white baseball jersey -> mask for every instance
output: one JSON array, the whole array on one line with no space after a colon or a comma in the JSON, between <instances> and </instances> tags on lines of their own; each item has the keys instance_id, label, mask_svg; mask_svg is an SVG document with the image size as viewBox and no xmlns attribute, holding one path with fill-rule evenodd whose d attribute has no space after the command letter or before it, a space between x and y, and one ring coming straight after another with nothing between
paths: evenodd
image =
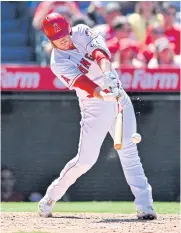
<instances>
[{"instance_id":1,"label":"white baseball jersey","mask_svg":"<svg viewBox=\"0 0 181 233\"><path fill-rule=\"evenodd\" d=\"M54 74L63 82L65 86L76 91L78 97L82 99L82 98L86 98L89 94L85 91L78 88L73 87L74 82L83 74L84 74L103 89L107 87L104 86L103 74L100 68L95 60L91 56L94 50L99 49L103 50L111 59L111 55L101 35L91 29L85 25L81 24L72 28L72 39L74 46L75 44L76 49L68 50L64 51L54 48L52 52L51 59L51 69ZM116 70L112 70L118 78Z\"/></svg>"},{"instance_id":2,"label":"white baseball jersey","mask_svg":"<svg viewBox=\"0 0 181 233\"><path fill-rule=\"evenodd\" d=\"M52 203L61 199L68 189L79 177L87 172L96 162L98 158L101 146L108 132L111 134L113 139L115 134L116 121L118 113L118 106L116 101L105 101L101 99L91 98L88 99L88 93L78 88L76 90L79 99L79 103L81 114L79 146L77 154L73 159L69 161L61 172L59 177L52 182L48 188L45 196L45 200L51 200ZM51 59L51 69L65 84L68 88L73 89L74 82L83 74L87 75L90 79L103 88L104 84L103 74L96 62L93 59L91 55L94 50L98 48L104 50L110 57L110 54L101 36L95 33L88 27L84 25L79 25L73 28L72 39L76 49L66 51L62 51L54 48ZM152 205L153 201L151 187L147 181L138 153L136 145L131 142L131 138L134 133L136 133L136 120L133 107L129 96L124 92L124 97L120 100L123 107L123 128L122 132L123 142L123 148L118 153L126 179L135 197L135 203L138 208L145 210L145 208ZM45 203L44 199L41 203ZM43 214L47 212L48 211L42 212Z\"/></svg>"}]
</instances>

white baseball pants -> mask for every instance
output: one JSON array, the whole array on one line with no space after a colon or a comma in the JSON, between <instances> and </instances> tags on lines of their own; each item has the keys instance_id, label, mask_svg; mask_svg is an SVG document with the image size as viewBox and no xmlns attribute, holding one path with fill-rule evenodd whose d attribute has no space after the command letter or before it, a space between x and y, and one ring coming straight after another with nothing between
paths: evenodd
<instances>
[{"instance_id":1,"label":"white baseball pants","mask_svg":"<svg viewBox=\"0 0 181 233\"><path fill-rule=\"evenodd\" d=\"M53 201L58 201L64 195L67 190L80 176L88 171L96 162L98 158L101 146L108 132L114 137L114 131L117 114L118 112L117 103L113 102L107 102L97 99L86 99L84 100L80 100L80 107L82 119L80 123L81 127L78 152L76 157L69 161L61 172L59 177L48 187L46 195ZM137 207L152 206L153 201L152 196L152 189L148 182L141 164L136 145L131 142L131 135L136 132L136 120L134 110L130 99L126 93L121 103L124 105L123 116L123 149L118 152L126 180L130 187L135 198L135 204Z\"/></svg>"}]
</instances>

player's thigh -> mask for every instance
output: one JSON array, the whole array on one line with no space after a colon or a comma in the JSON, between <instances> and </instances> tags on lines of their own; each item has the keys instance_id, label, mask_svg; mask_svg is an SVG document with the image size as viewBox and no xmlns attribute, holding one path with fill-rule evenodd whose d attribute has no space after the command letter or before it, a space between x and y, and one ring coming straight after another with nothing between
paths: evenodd
<instances>
[{"instance_id":1,"label":"player's thigh","mask_svg":"<svg viewBox=\"0 0 181 233\"><path fill-rule=\"evenodd\" d=\"M87 103L84 103L83 107L82 105L81 107L81 120L80 124L81 126L80 133L79 146L78 153L84 154L87 156L83 156L82 159L87 159L91 160L93 159L95 160L98 156L103 142L112 124L115 115L114 108L111 104L100 103L95 101L91 102L91 101ZM89 157L87 158L84 157Z\"/></svg>"}]
</instances>

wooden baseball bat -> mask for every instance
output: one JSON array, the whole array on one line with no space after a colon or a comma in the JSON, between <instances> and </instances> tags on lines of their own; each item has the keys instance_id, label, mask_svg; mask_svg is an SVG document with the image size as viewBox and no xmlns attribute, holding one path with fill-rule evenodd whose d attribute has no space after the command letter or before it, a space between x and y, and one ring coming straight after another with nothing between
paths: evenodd
<instances>
[{"instance_id":1,"label":"wooden baseball bat","mask_svg":"<svg viewBox=\"0 0 181 233\"><path fill-rule=\"evenodd\" d=\"M115 129L114 144L114 149L117 150L121 150L123 145L122 146L123 130L123 113L121 108L119 104L118 105L118 111L119 109L116 121Z\"/></svg>"}]
</instances>

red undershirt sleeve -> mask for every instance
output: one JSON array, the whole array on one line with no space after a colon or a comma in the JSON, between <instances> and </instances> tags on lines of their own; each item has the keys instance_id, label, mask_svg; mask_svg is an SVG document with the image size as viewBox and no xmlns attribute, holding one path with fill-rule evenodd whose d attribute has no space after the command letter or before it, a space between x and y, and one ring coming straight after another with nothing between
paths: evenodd
<instances>
[{"instance_id":1,"label":"red undershirt sleeve","mask_svg":"<svg viewBox=\"0 0 181 233\"><path fill-rule=\"evenodd\" d=\"M79 77L75 82L73 86L76 87L80 88L80 89L84 90L88 93L89 93L90 96L88 97L93 97L93 94L96 87L98 87L98 85L91 80L85 75L83 75Z\"/></svg>"},{"instance_id":2,"label":"red undershirt sleeve","mask_svg":"<svg viewBox=\"0 0 181 233\"><path fill-rule=\"evenodd\" d=\"M94 93L96 87L98 87L98 85L91 80L85 75L83 75L79 77L74 83L73 87L76 87L86 91L89 95L88 97L94 97L93 93ZM104 88L104 92L109 93L109 90L105 89Z\"/></svg>"},{"instance_id":3,"label":"red undershirt sleeve","mask_svg":"<svg viewBox=\"0 0 181 233\"><path fill-rule=\"evenodd\" d=\"M99 49L97 49L93 51L92 56L97 62L99 65L100 60L104 58L105 58L110 61L110 59L108 55L109 54L105 54L107 53Z\"/></svg>"}]
</instances>

